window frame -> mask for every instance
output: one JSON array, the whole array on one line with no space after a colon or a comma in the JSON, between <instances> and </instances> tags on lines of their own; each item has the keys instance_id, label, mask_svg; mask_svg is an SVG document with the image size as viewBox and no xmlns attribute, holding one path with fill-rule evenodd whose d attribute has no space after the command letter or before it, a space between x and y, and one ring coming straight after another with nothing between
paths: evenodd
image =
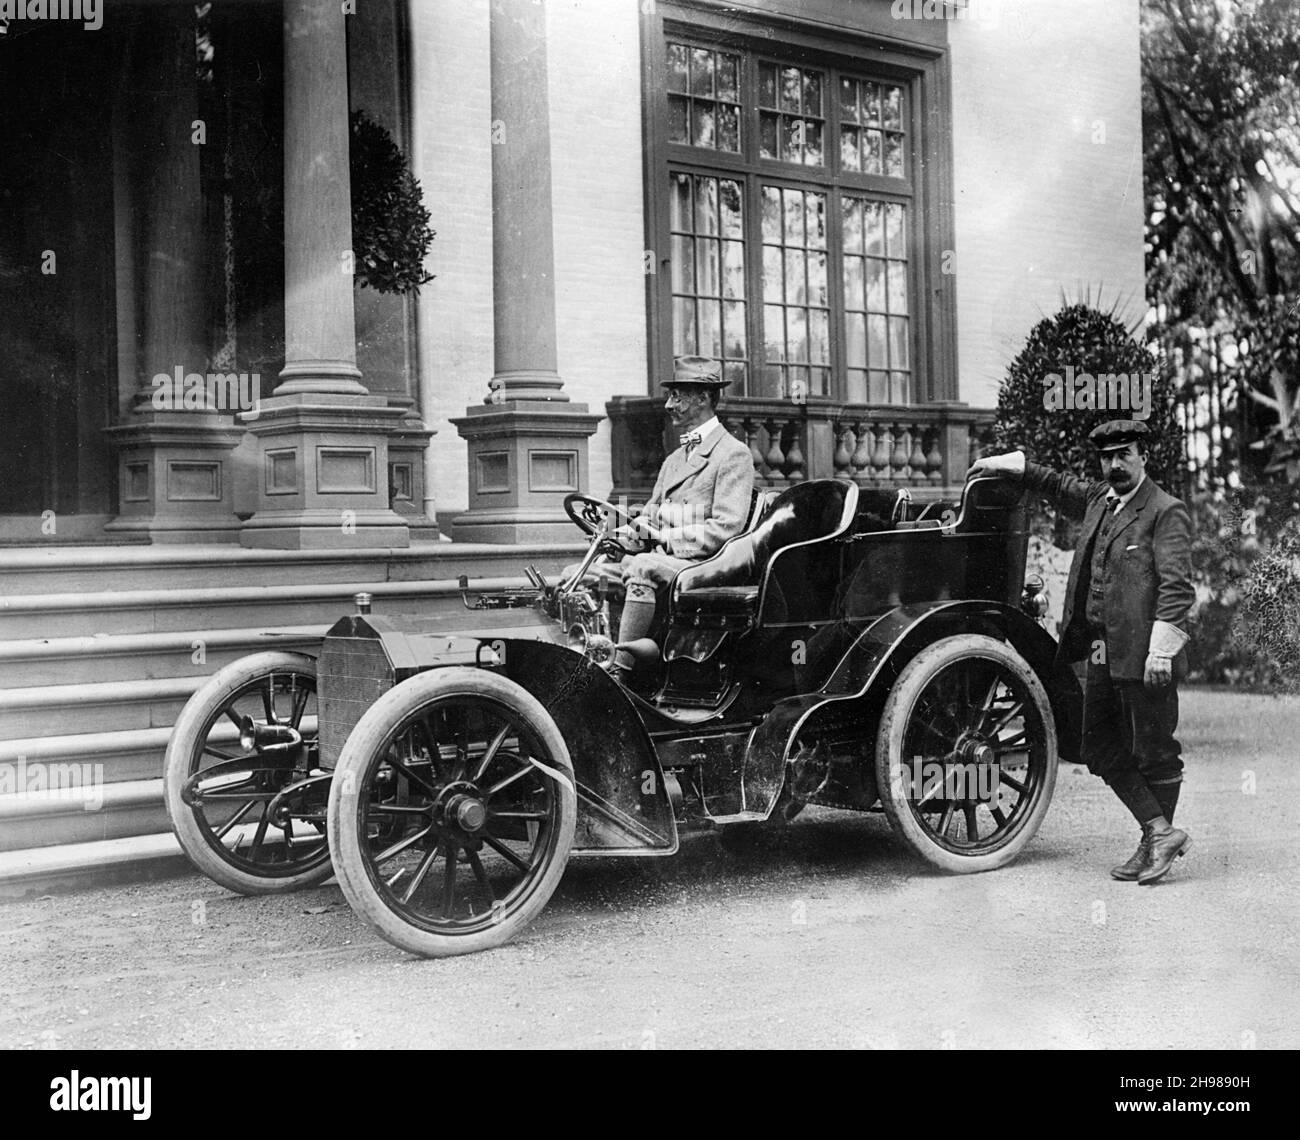
<instances>
[{"instance_id":1,"label":"window frame","mask_svg":"<svg viewBox=\"0 0 1300 1140\"><path fill-rule=\"evenodd\" d=\"M909 358L913 407L955 400L955 291L952 271L944 272L943 252L953 250L951 111L946 44L929 42L903 43L894 37L820 26L812 20L742 18L699 0L664 0L642 8L642 51L645 211L647 262L647 350L651 394L658 392L657 379L670 371L673 352L671 243L668 205L670 173L739 178L745 187L746 333L751 388L758 386L763 361L761 200L763 184L827 193L828 291L831 357L828 395L809 395L809 402L847 401L847 323L844 303L842 209L830 198L863 193L878 201L901 203L907 210L909 282ZM741 145L740 153L668 142L667 41L740 53ZM824 165L812 167L759 156L759 61L823 71ZM838 79L841 71L856 78L896 84L904 88L905 179L840 169L838 158L840 117Z\"/></svg>"}]
</instances>

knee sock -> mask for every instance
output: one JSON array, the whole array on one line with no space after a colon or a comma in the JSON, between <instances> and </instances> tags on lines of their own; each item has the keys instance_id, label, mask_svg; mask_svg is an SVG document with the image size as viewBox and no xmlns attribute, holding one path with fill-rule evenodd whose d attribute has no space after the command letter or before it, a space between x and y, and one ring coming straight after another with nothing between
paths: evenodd
<instances>
[{"instance_id":1,"label":"knee sock","mask_svg":"<svg viewBox=\"0 0 1300 1140\"><path fill-rule=\"evenodd\" d=\"M1140 825L1148 824L1162 817L1163 813L1161 804L1140 773L1133 771L1125 771L1111 776L1106 781L1117 796L1124 804Z\"/></svg>"},{"instance_id":2,"label":"knee sock","mask_svg":"<svg viewBox=\"0 0 1300 1140\"><path fill-rule=\"evenodd\" d=\"M1160 805L1161 813L1168 822L1172 825L1180 793L1181 781L1164 783L1153 783L1149 785L1152 793Z\"/></svg>"},{"instance_id":3,"label":"knee sock","mask_svg":"<svg viewBox=\"0 0 1300 1140\"><path fill-rule=\"evenodd\" d=\"M628 583L627 593L621 617L618 638L619 643L631 642L647 635L653 622L656 610L654 587L637 583ZM635 661L625 650L617 650L615 656L615 664L623 668L631 668Z\"/></svg>"}]
</instances>

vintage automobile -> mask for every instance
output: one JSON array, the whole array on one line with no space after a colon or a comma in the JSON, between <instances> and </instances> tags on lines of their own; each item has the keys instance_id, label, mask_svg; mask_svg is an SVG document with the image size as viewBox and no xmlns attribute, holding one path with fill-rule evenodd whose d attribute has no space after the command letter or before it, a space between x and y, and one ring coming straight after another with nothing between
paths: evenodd
<instances>
[{"instance_id":1,"label":"vintage automobile","mask_svg":"<svg viewBox=\"0 0 1300 1140\"><path fill-rule=\"evenodd\" d=\"M1072 671L1054 665L1056 643L1040 623L1044 598L1024 582L1028 530L1021 492L1006 482L979 477L965 485L959 503L935 502L916 512L909 494L823 479L757 495L748 527L710 558L681 571L663 598L650 637L630 646L639 664L627 681L607 669L620 600L590 574L595 563L624 553L612 528L628 515L610 503L574 494L565 507L592 540L581 566L555 584L528 567L532 588L472 596L461 579L466 605L480 611L518 609L521 624L465 635L437 632L431 618L374 615L367 594L329 630L318 658L287 652L263 652L227 665L189 700L175 726L164 765L166 804L179 842L201 870L231 890L251 894L287 891L336 877L351 906L386 939L417 956L452 955L496 946L515 934L545 906L572 855L671 856L689 831L779 826L809 804L885 815L906 847L945 872L977 872L1005 865L1029 843L1049 807L1060 753L1075 756L1080 696Z\"/></svg>"}]
</instances>

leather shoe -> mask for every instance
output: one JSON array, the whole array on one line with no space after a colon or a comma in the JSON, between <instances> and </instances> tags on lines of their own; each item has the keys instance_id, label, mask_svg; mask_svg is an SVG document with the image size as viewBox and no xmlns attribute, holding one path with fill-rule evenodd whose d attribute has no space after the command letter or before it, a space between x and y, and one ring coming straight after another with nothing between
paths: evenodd
<instances>
[{"instance_id":1,"label":"leather shoe","mask_svg":"<svg viewBox=\"0 0 1300 1140\"><path fill-rule=\"evenodd\" d=\"M1138 880L1139 884L1154 883L1165 875L1170 869L1175 858L1184 855L1190 846L1191 840L1189 835L1183 830L1170 826L1166 832L1150 832L1150 853L1148 865L1139 873Z\"/></svg>"},{"instance_id":2,"label":"leather shoe","mask_svg":"<svg viewBox=\"0 0 1300 1140\"><path fill-rule=\"evenodd\" d=\"M1147 867L1150 857L1150 847L1151 839L1148 828L1143 827L1142 837L1137 848L1127 861L1110 869L1111 878L1122 881L1137 881L1141 872Z\"/></svg>"}]
</instances>

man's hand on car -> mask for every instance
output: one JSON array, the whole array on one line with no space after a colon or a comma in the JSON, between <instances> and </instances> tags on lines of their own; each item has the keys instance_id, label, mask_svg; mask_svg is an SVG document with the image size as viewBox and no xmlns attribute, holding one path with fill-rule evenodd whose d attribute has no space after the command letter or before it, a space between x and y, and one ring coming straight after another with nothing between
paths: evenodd
<instances>
[{"instance_id":1,"label":"man's hand on car","mask_svg":"<svg viewBox=\"0 0 1300 1140\"><path fill-rule=\"evenodd\" d=\"M965 478L969 479L979 476L1016 477L1024 474L1025 458L1023 451L1018 450L1005 454L981 457L969 469Z\"/></svg>"}]
</instances>

